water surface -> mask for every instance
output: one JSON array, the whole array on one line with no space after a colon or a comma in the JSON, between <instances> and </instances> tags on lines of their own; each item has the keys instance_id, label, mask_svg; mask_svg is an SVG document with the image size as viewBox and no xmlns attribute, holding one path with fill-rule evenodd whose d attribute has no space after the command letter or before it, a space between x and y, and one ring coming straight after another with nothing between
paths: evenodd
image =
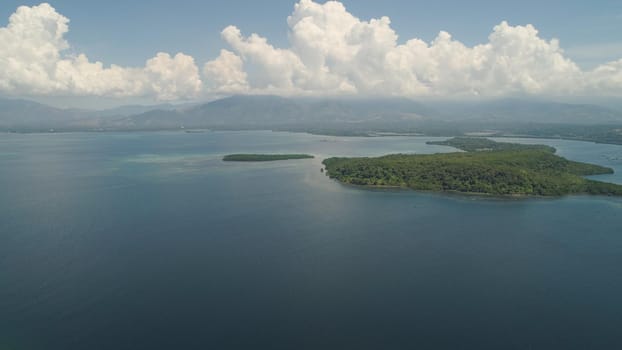
<instances>
[{"instance_id":1,"label":"water surface","mask_svg":"<svg viewBox=\"0 0 622 350\"><path fill-rule=\"evenodd\" d=\"M201 134L159 133L0 135L0 349L350 349L622 349L622 273L622 200L616 198L577 196L559 198L510 200L401 191L368 191L335 183L319 171L323 156L375 156L390 153L428 153L453 151L450 147L425 145L434 138L410 137L352 138L265 132L214 132ZM599 180L622 183L622 147L560 140L517 140L552 145L566 158L614 167L616 174L600 176ZM225 153L314 153L317 159L262 163L225 163L220 160Z\"/></svg>"}]
</instances>

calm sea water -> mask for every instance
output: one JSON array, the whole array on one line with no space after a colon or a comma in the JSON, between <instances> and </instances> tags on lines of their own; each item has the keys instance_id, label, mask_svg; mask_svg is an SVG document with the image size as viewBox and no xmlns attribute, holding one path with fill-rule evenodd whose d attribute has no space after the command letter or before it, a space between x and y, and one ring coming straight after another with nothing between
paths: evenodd
<instances>
[{"instance_id":1,"label":"calm sea water","mask_svg":"<svg viewBox=\"0 0 622 350\"><path fill-rule=\"evenodd\" d=\"M0 135L0 349L117 349L622 349L622 199L578 196L561 198L508 200L399 191L372 191L339 185L320 173L321 157L452 151L449 147L424 145L430 138L350 138L264 132L213 132L196 134L162 133ZM558 140L513 140L554 145L564 157L614 167L618 173L598 178L622 184L622 147ZM240 152L300 152L316 154L317 159L254 164L222 163L221 155Z\"/></svg>"}]
</instances>

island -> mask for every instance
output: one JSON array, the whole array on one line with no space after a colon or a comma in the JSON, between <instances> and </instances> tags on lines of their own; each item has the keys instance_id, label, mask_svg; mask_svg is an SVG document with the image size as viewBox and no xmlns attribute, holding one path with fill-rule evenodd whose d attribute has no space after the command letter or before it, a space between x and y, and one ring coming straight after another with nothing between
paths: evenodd
<instances>
[{"instance_id":1,"label":"island","mask_svg":"<svg viewBox=\"0 0 622 350\"><path fill-rule=\"evenodd\" d=\"M443 145L453 147L467 152L490 151L501 151L524 150L539 150L552 153L556 153L556 149L550 146L535 144L521 144L515 143L497 142L486 138L476 137L455 137L451 139L443 141L429 141L425 144L434 145Z\"/></svg>"},{"instance_id":2,"label":"island","mask_svg":"<svg viewBox=\"0 0 622 350\"><path fill-rule=\"evenodd\" d=\"M298 159L311 159L315 157L307 154L231 154L223 157L223 161L248 162L257 162L276 161Z\"/></svg>"},{"instance_id":3,"label":"island","mask_svg":"<svg viewBox=\"0 0 622 350\"><path fill-rule=\"evenodd\" d=\"M526 145L496 142L485 138L460 137L440 142L429 142L433 144L453 146L466 152L443 153L424 155L398 154L372 158L328 158L323 161L328 176L342 183L363 186L407 188L420 191L453 192L505 196L559 196L571 194L610 195L622 196L622 185L608 183L587 179L583 176L614 173L612 169L596 165L572 161L556 155L554 148L542 145Z\"/></svg>"}]
</instances>

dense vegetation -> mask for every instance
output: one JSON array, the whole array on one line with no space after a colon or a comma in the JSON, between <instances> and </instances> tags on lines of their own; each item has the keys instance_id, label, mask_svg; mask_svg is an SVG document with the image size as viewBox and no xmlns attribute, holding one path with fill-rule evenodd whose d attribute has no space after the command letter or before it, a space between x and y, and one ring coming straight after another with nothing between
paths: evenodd
<instances>
[{"instance_id":1,"label":"dense vegetation","mask_svg":"<svg viewBox=\"0 0 622 350\"><path fill-rule=\"evenodd\" d=\"M622 145L622 125L617 124L595 125L550 124L522 124L504 128L499 136L518 137L549 138L556 138L581 141L587 141L599 143Z\"/></svg>"},{"instance_id":2,"label":"dense vegetation","mask_svg":"<svg viewBox=\"0 0 622 350\"><path fill-rule=\"evenodd\" d=\"M483 139L473 140L473 144L458 138L455 142L463 143L469 149L477 142L485 143L491 151L424 155L409 155L403 154L391 155L375 158L331 158L324 160L327 172L330 177L348 184L371 186L386 186L410 188L415 190L438 191L449 191L498 195L522 195L555 196L570 194L622 195L622 186L586 179L582 176L611 173L612 169L590 164L571 161L556 155L547 147L521 147L514 148L504 145L492 145L493 141Z\"/></svg>"},{"instance_id":3,"label":"dense vegetation","mask_svg":"<svg viewBox=\"0 0 622 350\"><path fill-rule=\"evenodd\" d=\"M488 151L499 151L522 150L540 150L552 153L555 153L555 148L544 145L535 145L511 143L499 142L484 138L470 137L457 137L444 141L430 141L426 144L435 145L444 145L453 147L467 152Z\"/></svg>"},{"instance_id":4,"label":"dense vegetation","mask_svg":"<svg viewBox=\"0 0 622 350\"><path fill-rule=\"evenodd\" d=\"M409 135L442 136L446 137L467 135L482 132L491 137L512 137L566 139L571 140L622 145L622 124L618 123L612 124L599 124L583 125L559 123L552 124L548 123L504 122L452 121L447 122L429 121L403 122L373 122L340 124L338 123L322 124L322 126L306 125L302 123L296 125L274 126L269 128L274 130L306 132L314 134L345 136L377 136L382 133L396 133Z\"/></svg>"},{"instance_id":5,"label":"dense vegetation","mask_svg":"<svg viewBox=\"0 0 622 350\"><path fill-rule=\"evenodd\" d=\"M272 161L284 160L297 159L307 159L314 158L314 156L306 154L233 154L231 155L227 155L223 157L223 161L230 161L249 162Z\"/></svg>"}]
</instances>

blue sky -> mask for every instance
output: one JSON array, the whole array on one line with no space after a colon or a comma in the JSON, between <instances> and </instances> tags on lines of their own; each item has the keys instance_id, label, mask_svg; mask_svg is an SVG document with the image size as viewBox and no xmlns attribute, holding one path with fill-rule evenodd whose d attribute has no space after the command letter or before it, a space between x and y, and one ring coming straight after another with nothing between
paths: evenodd
<instances>
[{"instance_id":1,"label":"blue sky","mask_svg":"<svg viewBox=\"0 0 622 350\"><path fill-rule=\"evenodd\" d=\"M105 1L57 0L48 2L71 20L68 39L77 51L83 52L93 59L125 65L139 65L159 51L189 53L200 62L215 58L223 45L219 32L228 25L235 24L245 33L255 32L267 37L277 46L287 46L287 16L291 14L295 0L252 1L248 0L211 1L197 0ZM427 41L432 40L441 29L452 33L455 38L469 45L485 42L493 26L506 19L511 24L533 24L544 38L558 38L570 57L582 66L587 67L622 57L622 1L552 1L548 0L496 1L422 1L409 0L357 1L343 0L349 11L364 20L388 15L401 40L417 37ZM42 1L4 0L0 3L0 17L5 21L21 5L37 5Z\"/></svg>"},{"instance_id":2,"label":"blue sky","mask_svg":"<svg viewBox=\"0 0 622 350\"><path fill-rule=\"evenodd\" d=\"M41 99L81 99L98 98L122 101L175 101L204 100L235 93L293 95L383 95L416 98L489 98L526 95L565 98L599 96L622 97L622 1L438 1L386 0L382 1L346 0L335 2L304 0L241 1L157 0L146 2L119 0L99 1L57 0L42 5L39 1L3 0L0 4L0 63L5 61L5 69L0 72L0 95Z\"/></svg>"}]
</instances>

